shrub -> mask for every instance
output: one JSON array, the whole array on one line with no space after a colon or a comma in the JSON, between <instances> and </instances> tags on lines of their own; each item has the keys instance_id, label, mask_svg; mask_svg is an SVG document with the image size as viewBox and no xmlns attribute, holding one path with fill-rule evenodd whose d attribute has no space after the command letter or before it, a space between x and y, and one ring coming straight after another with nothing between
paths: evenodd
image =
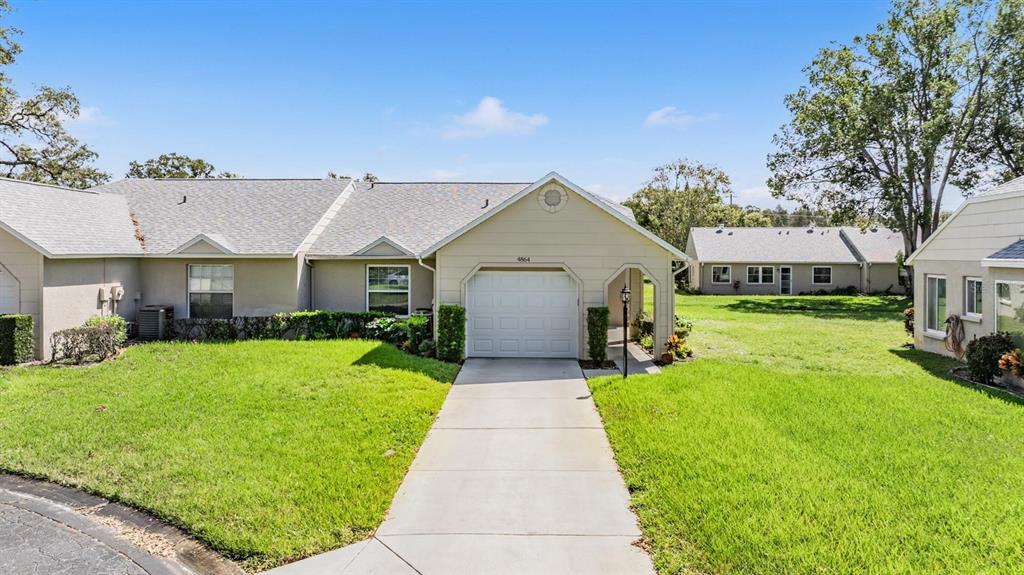
<instances>
[{"instance_id":1,"label":"shrub","mask_svg":"<svg viewBox=\"0 0 1024 575\"><path fill-rule=\"evenodd\" d=\"M400 347L408 340L408 334L406 322L396 317L382 317L371 320L365 327L365 338L382 341Z\"/></svg>"},{"instance_id":2,"label":"shrub","mask_svg":"<svg viewBox=\"0 0 1024 575\"><path fill-rule=\"evenodd\" d=\"M85 327L78 327L55 331L51 336L52 361L68 360L76 364L82 363L88 359L95 359L102 361L114 355L117 350L116 340L117 336L115 328L108 324Z\"/></svg>"},{"instance_id":3,"label":"shrub","mask_svg":"<svg viewBox=\"0 0 1024 575\"><path fill-rule=\"evenodd\" d=\"M914 308L911 306L904 309L903 314L903 324L904 328L908 335L913 336L914 334Z\"/></svg>"},{"instance_id":4,"label":"shrub","mask_svg":"<svg viewBox=\"0 0 1024 575\"><path fill-rule=\"evenodd\" d=\"M118 315L102 316L96 315L87 319L83 325L85 327L110 326L114 333L115 341L115 345L119 348L123 346L128 337L128 322L122 317Z\"/></svg>"},{"instance_id":5,"label":"shrub","mask_svg":"<svg viewBox=\"0 0 1024 575\"><path fill-rule=\"evenodd\" d=\"M1024 377L1024 351L1018 348L1001 356L998 365L1000 369L1013 375L1018 378Z\"/></svg>"},{"instance_id":6,"label":"shrub","mask_svg":"<svg viewBox=\"0 0 1024 575\"><path fill-rule=\"evenodd\" d=\"M649 352L653 352L654 346L654 340L652 335L646 335L641 338L638 342L640 346Z\"/></svg>"},{"instance_id":7,"label":"shrub","mask_svg":"<svg viewBox=\"0 0 1024 575\"><path fill-rule=\"evenodd\" d=\"M433 357L436 351L435 344L434 340L430 339L421 342L416 349L421 356L428 357Z\"/></svg>"},{"instance_id":8,"label":"shrub","mask_svg":"<svg viewBox=\"0 0 1024 575\"><path fill-rule=\"evenodd\" d=\"M647 337L653 337L654 333L654 322L652 317L645 312L639 313L631 324L632 340L638 342Z\"/></svg>"},{"instance_id":9,"label":"shrub","mask_svg":"<svg viewBox=\"0 0 1024 575\"><path fill-rule=\"evenodd\" d=\"M253 339L290 339L313 340L361 337L365 334L367 324L376 319L394 315L380 312L349 312L321 310L282 313L271 316L243 316L225 319L180 318L173 321L173 332L175 339L191 341L227 341Z\"/></svg>"},{"instance_id":10,"label":"shrub","mask_svg":"<svg viewBox=\"0 0 1024 575\"><path fill-rule=\"evenodd\" d=\"M609 325L609 308L605 306L599 307L591 307L587 309L588 351L589 357L596 362L604 362L607 358L608 333Z\"/></svg>"},{"instance_id":11,"label":"shrub","mask_svg":"<svg viewBox=\"0 0 1024 575\"><path fill-rule=\"evenodd\" d=\"M34 354L34 346L33 319L31 315L25 314L14 314L10 315L0 315L0 365L10 365L32 361Z\"/></svg>"},{"instance_id":12,"label":"shrub","mask_svg":"<svg viewBox=\"0 0 1024 575\"><path fill-rule=\"evenodd\" d=\"M415 353L420 353L420 348L423 342L432 340L432 329L430 317L422 315L411 315L406 323L408 344L411 351Z\"/></svg>"},{"instance_id":13,"label":"shrub","mask_svg":"<svg viewBox=\"0 0 1024 575\"><path fill-rule=\"evenodd\" d=\"M436 347L438 359L450 362L457 362L462 359L465 345L465 333L466 311L462 306L446 304L438 307L438 333Z\"/></svg>"},{"instance_id":14,"label":"shrub","mask_svg":"<svg viewBox=\"0 0 1024 575\"><path fill-rule=\"evenodd\" d=\"M675 314L674 319L674 335L685 341L692 332L693 326L693 321L685 319Z\"/></svg>"},{"instance_id":15,"label":"shrub","mask_svg":"<svg viewBox=\"0 0 1024 575\"><path fill-rule=\"evenodd\" d=\"M974 339L967 345L965 358L972 379L977 382L987 384L991 383L992 379L1000 373L999 361L1003 355L1013 350L1015 346L1010 336L1005 333L998 333Z\"/></svg>"}]
</instances>

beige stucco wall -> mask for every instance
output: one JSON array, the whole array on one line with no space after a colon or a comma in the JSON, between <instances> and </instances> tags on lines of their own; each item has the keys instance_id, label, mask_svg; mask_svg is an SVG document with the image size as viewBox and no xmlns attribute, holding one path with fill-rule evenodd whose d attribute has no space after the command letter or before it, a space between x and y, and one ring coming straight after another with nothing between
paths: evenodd
<instances>
[{"instance_id":1,"label":"beige stucco wall","mask_svg":"<svg viewBox=\"0 0 1024 575\"><path fill-rule=\"evenodd\" d=\"M41 342L42 330L41 331L43 306L42 291L43 267L43 256L33 248L3 230L0 230L0 262L19 282L19 313L32 315L36 334L36 355L40 358L43 350Z\"/></svg>"},{"instance_id":2,"label":"beige stucco wall","mask_svg":"<svg viewBox=\"0 0 1024 575\"><path fill-rule=\"evenodd\" d=\"M313 307L320 309L355 311L366 311L366 265L408 265L410 269L410 294L413 311L418 308L431 308L433 299L433 272L419 265L415 259L369 260L313 260L313 278L314 288Z\"/></svg>"},{"instance_id":3,"label":"beige stucco wall","mask_svg":"<svg viewBox=\"0 0 1024 575\"><path fill-rule=\"evenodd\" d=\"M630 277L631 300L629 308L631 321L644 310L643 272L638 269L632 268L623 272L608 285L607 298L609 309L609 320L610 326L617 327L622 326L623 308L621 301L621 291L624 285L627 273Z\"/></svg>"},{"instance_id":4,"label":"beige stucco wall","mask_svg":"<svg viewBox=\"0 0 1024 575\"><path fill-rule=\"evenodd\" d=\"M187 264L234 264L234 316L261 316L300 310L298 288L298 264L294 258L154 258L141 260L140 269L142 289L142 301L143 305L166 304L175 306L175 317L187 317Z\"/></svg>"},{"instance_id":5,"label":"beige stucco wall","mask_svg":"<svg viewBox=\"0 0 1024 575\"><path fill-rule=\"evenodd\" d=\"M138 302L135 298L141 289L138 258L109 258L55 259L45 258L44 263L42 357L50 358L50 336L54 331L79 326L90 317L97 315L107 316L115 313L135 322ZM125 292L120 302L114 302L111 297L112 287L121 287ZM107 301L101 303L99 290L102 290Z\"/></svg>"},{"instance_id":6,"label":"beige stucco wall","mask_svg":"<svg viewBox=\"0 0 1024 575\"><path fill-rule=\"evenodd\" d=\"M899 284L899 266L895 263L875 263L864 267L865 273L865 278L864 291L869 293L874 292L884 292L888 289L890 293L899 294L905 293L905 288Z\"/></svg>"},{"instance_id":7,"label":"beige stucco wall","mask_svg":"<svg viewBox=\"0 0 1024 575\"><path fill-rule=\"evenodd\" d=\"M476 269L483 267L526 269L541 267L563 266L582 282L582 299L579 312L579 355L585 355L585 316L587 307L607 305L607 286L626 264L644 267L655 282L660 285L656 302L655 339L660 351L672 328L674 295L672 276L672 255L654 242L582 197L568 190L568 203L560 210L551 214L541 207L536 193L528 195L438 250L436 257L438 302L465 305L464 283ZM529 258L529 262L521 262L518 258Z\"/></svg>"},{"instance_id":8,"label":"beige stucco wall","mask_svg":"<svg viewBox=\"0 0 1024 575\"><path fill-rule=\"evenodd\" d=\"M754 264L744 263L716 264L700 262L700 274L694 273L692 277L700 276L698 280L701 291L706 294L733 295L778 295L780 291L780 275L779 268L787 265L792 267L792 293L811 292L821 289L830 290L852 286L861 289L861 270L859 264L820 264L832 268L832 284L812 284L812 268L818 266L810 264ZM768 265L774 267L773 284L747 284L746 268L750 265ZM712 284L712 267L716 265L731 265L731 282L727 284ZM732 282L740 280L739 290L732 288Z\"/></svg>"}]
</instances>

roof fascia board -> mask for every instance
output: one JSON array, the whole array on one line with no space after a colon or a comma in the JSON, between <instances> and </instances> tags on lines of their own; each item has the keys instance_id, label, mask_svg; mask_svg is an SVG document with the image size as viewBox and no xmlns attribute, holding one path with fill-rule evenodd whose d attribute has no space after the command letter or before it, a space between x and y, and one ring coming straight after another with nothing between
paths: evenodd
<instances>
[{"instance_id":1,"label":"roof fascia board","mask_svg":"<svg viewBox=\"0 0 1024 575\"><path fill-rule=\"evenodd\" d=\"M22 234L2 221L0 221L0 228L13 236L48 258L54 258L55 256L38 244Z\"/></svg>"},{"instance_id":2,"label":"roof fascia board","mask_svg":"<svg viewBox=\"0 0 1024 575\"><path fill-rule=\"evenodd\" d=\"M387 245L402 253L402 257L416 257L414 253L403 246L399 243L385 236L382 236L371 242L351 255L360 256L368 256L373 257L372 254L367 254L367 252L382 244Z\"/></svg>"},{"instance_id":3,"label":"roof fascia board","mask_svg":"<svg viewBox=\"0 0 1024 575\"><path fill-rule=\"evenodd\" d=\"M984 267L1011 268L1024 268L1024 259L1009 259L989 258L981 259L981 266Z\"/></svg>"},{"instance_id":4,"label":"roof fascia board","mask_svg":"<svg viewBox=\"0 0 1024 575\"><path fill-rule=\"evenodd\" d=\"M418 258L415 254L405 255L340 255L318 254L306 255L306 260L342 260L363 261L386 260L414 260Z\"/></svg>"},{"instance_id":5,"label":"roof fascia board","mask_svg":"<svg viewBox=\"0 0 1024 575\"><path fill-rule=\"evenodd\" d=\"M565 178L556 172L552 171L514 195L508 198L493 209L479 216L473 220L421 252L416 256L420 258L427 257L441 248L518 201L549 183L555 181L571 190L649 239L682 261L689 261L689 257L684 253L630 219L607 204Z\"/></svg>"}]
</instances>

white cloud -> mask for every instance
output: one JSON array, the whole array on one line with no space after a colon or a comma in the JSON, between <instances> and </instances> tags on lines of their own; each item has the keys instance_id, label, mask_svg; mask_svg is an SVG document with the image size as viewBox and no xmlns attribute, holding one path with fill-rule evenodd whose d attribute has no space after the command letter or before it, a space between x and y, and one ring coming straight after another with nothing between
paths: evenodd
<instances>
[{"instance_id":1,"label":"white cloud","mask_svg":"<svg viewBox=\"0 0 1024 575\"><path fill-rule=\"evenodd\" d=\"M66 118L64 122L74 125L107 126L115 124L113 119L103 114L99 108L94 106L81 106L77 117L73 118Z\"/></svg>"},{"instance_id":2,"label":"white cloud","mask_svg":"<svg viewBox=\"0 0 1024 575\"><path fill-rule=\"evenodd\" d=\"M475 109L454 118L454 123L446 127L442 133L443 139L463 139L480 138L493 135L508 134L527 134L548 123L548 117L542 114L534 114L530 115L511 111L497 98L488 96L482 99Z\"/></svg>"},{"instance_id":3,"label":"white cloud","mask_svg":"<svg viewBox=\"0 0 1024 575\"><path fill-rule=\"evenodd\" d=\"M718 114L714 113L709 113L700 115L696 115L680 109L674 106L666 106L652 112L646 118L644 124L647 127L669 126L673 127L682 128L690 126L697 123L714 120L718 118Z\"/></svg>"},{"instance_id":4,"label":"white cloud","mask_svg":"<svg viewBox=\"0 0 1024 575\"><path fill-rule=\"evenodd\" d=\"M440 169L435 169L431 174L431 179L438 180L450 180L455 179L461 176L462 172L456 170Z\"/></svg>"}]
</instances>

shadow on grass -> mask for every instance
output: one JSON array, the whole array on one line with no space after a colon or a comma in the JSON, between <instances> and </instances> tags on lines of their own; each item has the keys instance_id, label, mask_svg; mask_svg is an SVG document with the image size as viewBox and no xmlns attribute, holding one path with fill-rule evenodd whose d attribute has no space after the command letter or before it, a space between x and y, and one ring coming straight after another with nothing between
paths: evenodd
<instances>
[{"instance_id":1,"label":"shadow on grass","mask_svg":"<svg viewBox=\"0 0 1024 575\"><path fill-rule=\"evenodd\" d=\"M793 314L810 316L821 319L857 319L869 321L889 321L899 318L902 311L910 304L910 300L901 296L856 297L802 296L784 296L778 297L758 296L739 300L722 307L731 311L766 314Z\"/></svg>"},{"instance_id":2,"label":"shadow on grass","mask_svg":"<svg viewBox=\"0 0 1024 575\"><path fill-rule=\"evenodd\" d=\"M459 365L447 363L432 359L415 356L404 352L389 344L381 343L355 361L351 365L370 365L386 369L394 369L418 373L440 382L447 383L452 383L458 371Z\"/></svg>"},{"instance_id":3,"label":"shadow on grass","mask_svg":"<svg viewBox=\"0 0 1024 575\"><path fill-rule=\"evenodd\" d=\"M961 364L955 360L936 354L915 349L903 348L899 349L891 349L890 353L902 359L915 364L931 374L966 388L972 389L1001 400L1024 407L1024 397L993 387L975 384L952 376L950 371Z\"/></svg>"}]
</instances>

